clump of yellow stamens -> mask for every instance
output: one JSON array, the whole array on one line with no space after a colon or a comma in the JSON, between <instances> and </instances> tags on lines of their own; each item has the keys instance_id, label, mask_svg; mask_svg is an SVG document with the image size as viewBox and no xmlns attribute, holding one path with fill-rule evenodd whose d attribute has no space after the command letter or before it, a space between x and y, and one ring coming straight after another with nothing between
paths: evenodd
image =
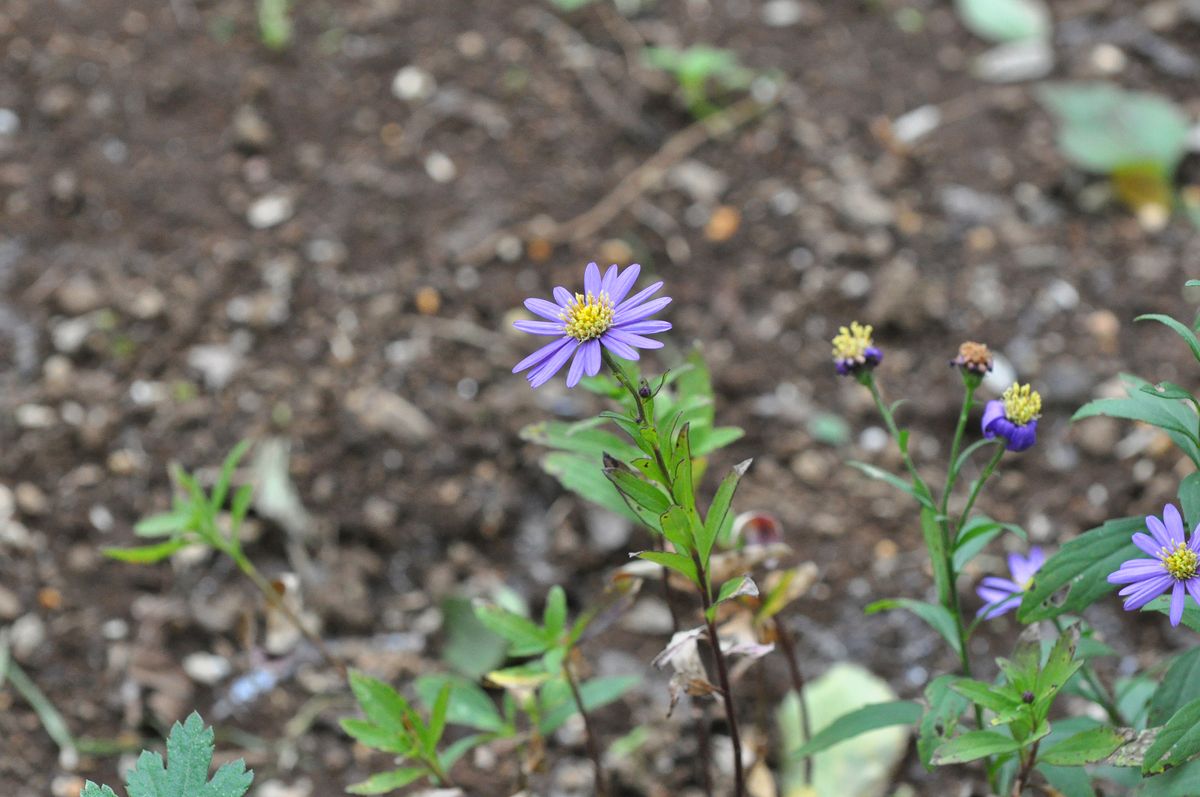
<instances>
[{"instance_id":1,"label":"clump of yellow stamens","mask_svg":"<svg viewBox=\"0 0 1200 797\"><path fill-rule=\"evenodd\" d=\"M839 332L832 340L834 360L843 361L847 360L860 362L864 360L867 349L873 345L872 337L873 329L871 325L862 325L855 321L851 323L849 327L840 327Z\"/></svg>"},{"instance_id":2,"label":"clump of yellow stamens","mask_svg":"<svg viewBox=\"0 0 1200 797\"><path fill-rule=\"evenodd\" d=\"M559 316L564 323L564 333L582 342L598 338L612 326L614 315L613 303L606 292L601 291L598 295L577 293Z\"/></svg>"},{"instance_id":3,"label":"clump of yellow stamens","mask_svg":"<svg viewBox=\"0 0 1200 797\"><path fill-rule=\"evenodd\" d=\"M1185 581L1197 576L1198 554L1181 541L1173 551L1164 546L1159 554L1163 564L1169 575L1177 581Z\"/></svg>"},{"instance_id":4,"label":"clump of yellow stamens","mask_svg":"<svg viewBox=\"0 0 1200 797\"><path fill-rule=\"evenodd\" d=\"M1006 418L1013 423L1020 425L1025 425L1040 415L1042 404L1040 395L1037 391L1033 391L1029 384L1022 386L1015 382L1002 394Z\"/></svg>"}]
</instances>

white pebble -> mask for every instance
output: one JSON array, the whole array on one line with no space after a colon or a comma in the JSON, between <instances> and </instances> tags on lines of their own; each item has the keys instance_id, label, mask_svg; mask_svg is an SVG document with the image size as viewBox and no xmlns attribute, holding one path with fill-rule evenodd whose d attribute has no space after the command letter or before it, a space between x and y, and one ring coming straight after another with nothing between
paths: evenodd
<instances>
[{"instance_id":1,"label":"white pebble","mask_svg":"<svg viewBox=\"0 0 1200 797\"><path fill-rule=\"evenodd\" d=\"M395 75L391 86L391 90L394 96L404 101L424 100L433 95L436 90L436 82L431 74L417 66L410 65L402 68Z\"/></svg>"},{"instance_id":2,"label":"white pebble","mask_svg":"<svg viewBox=\"0 0 1200 797\"><path fill-rule=\"evenodd\" d=\"M436 151L426 157L424 164L426 171L430 178L439 183L447 183L453 180L457 175L457 168L451 159L443 153Z\"/></svg>"},{"instance_id":3,"label":"white pebble","mask_svg":"<svg viewBox=\"0 0 1200 797\"><path fill-rule=\"evenodd\" d=\"M250 206L247 213L247 219L250 225L256 229L267 229L278 225L291 218L294 212L294 203L290 196L282 193L272 193L255 200Z\"/></svg>"},{"instance_id":4,"label":"white pebble","mask_svg":"<svg viewBox=\"0 0 1200 797\"><path fill-rule=\"evenodd\" d=\"M182 665L184 670L194 681L209 686L216 684L228 676L233 668L226 658L215 654L204 652L191 653L184 658Z\"/></svg>"}]
</instances>

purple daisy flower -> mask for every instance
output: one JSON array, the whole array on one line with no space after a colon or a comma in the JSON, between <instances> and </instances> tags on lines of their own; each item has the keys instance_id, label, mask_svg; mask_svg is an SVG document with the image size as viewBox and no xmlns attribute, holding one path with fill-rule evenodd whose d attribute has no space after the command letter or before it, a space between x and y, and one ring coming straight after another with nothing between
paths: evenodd
<instances>
[{"instance_id":1,"label":"purple daisy flower","mask_svg":"<svg viewBox=\"0 0 1200 797\"><path fill-rule=\"evenodd\" d=\"M1200 556L1200 526L1193 530L1190 543L1185 541L1186 530L1179 510L1171 503L1164 507L1162 520L1152 515L1145 518L1150 535L1140 532L1132 536L1133 543L1152 558L1139 558L1126 561L1106 579L1109 583L1126 585L1118 593L1126 598L1124 608L1129 611L1137 610L1169 590L1171 594L1169 617L1173 627L1181 622L1187 593L1200 605L1200 578L1197 573Z\"/></svg>"},{"instance_id":2,"label":"purple daisy flower","mask_svg":"<svg viewBox=\"0 0 1200 797\"><path fill-rule=\"evenodd\" d=\"M982 420L982 432L986 439L1001 438L1005 440L1007 450L1015 452L1024 451L1036 443L1037 420L1040 413L1042 404L1040 394L1032 390L1030 385L1020 385L1015 383L1004 392L1002 399L987 402Z\"/></svg>"},{"instance_id":3,"label":"purple daisy flower","mask_svg":"<svg viewBox=\"0 0 1200 797\"><path fill-rule=\"evenodd\" d=\"M992 619L1018 607L1035 574L1045 562L1045 556L1040 547L1031 547L1027 558L1015 553L1008 554L1008 562L1011 579L990 576L983 579L976 593L986 603L977 614L985 619Z\"/></svg>"},{"instance_id":4,"label":"purple daisy flower","mask_svg":"<svg viewBox=\"0 0 1200 797\"><path fill-rule=\"evenodd\" d=\"M546 320L513 322L516 328L534 335L557 336L556 340L532 353L513 368L514 374L531 368L526 377L533 389L545 384L574 356L567 377L567 387L574 387L585 373L590 376L598 374L602 361L602 347L617 356L630 360L639 360L638 349L657 349L663 346L662 342L644 336L669 330L670 322L647 319L672 301L668 296L649 300L664 284L660 281L625 299L640 273L640 265L632 264L623 271L613 264L602 277L596 263L592 262L585 268L584 293L572 294L561 286L554 289L555 302L534 298L527 299L524 304L528 310Z\"/></svg>"}]
</instances>

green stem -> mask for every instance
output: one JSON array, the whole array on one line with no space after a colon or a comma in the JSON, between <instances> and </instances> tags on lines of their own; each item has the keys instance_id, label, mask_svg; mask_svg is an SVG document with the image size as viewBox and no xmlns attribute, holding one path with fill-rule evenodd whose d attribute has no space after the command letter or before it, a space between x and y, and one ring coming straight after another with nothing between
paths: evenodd
<instances>
[{"instance_id":1,"label":"green stem","mask_svg":"<svg viewBox=\"0 0 1200 797\"><path fill-rule=\"evenodd\" d=\"M995 453L985 467L979 478L974 482L966 505L959 517L955 527L960 529L967 519L984 484L992 474L1006 451L1006 442L1002 439L997 439Z\"/></svg>"},{"instance_id":2,"label":"green stem","mask_svg":"<svg viewBox=\"0 0 1200 797\"><path fill-rule=\"evenodd\" d=\"M862 380L869 390L891 436L896 442L901 454L905 465L914 483L914 488L932 503L932 494L924 480L920 476L909 454L906 437L902 434L894 419L893 414L884 401L872 375L867 371Z\"/></svg>"},{"instance_id":3,"label":"green stem","mask_svg":"<svg viewBox=\"0 0 1200 797\"><path fill-rule=\"evenodd\" d=\"M565 658L562 669L564 676L569 686L576 708L583 720L584 726L586 747L594 769L595 793L601 797L606 797L609 792L604 773L602 758L599 745L577 683Z\"/></svg>"},{"instance_id":4,"label":"green stem","mask_svg":"<svg viewBox=\"0 0 1200 797\"><path fill-rule=\"evenodd\" d=\"M948 505L951 493L958 476L957 461L965 428L969 418L970 411L973 406L976 387L973 383L967 382L964 386L965 392L950 452L949 463L947 469L947 476L943 491L940 511L943 518L948 517ZM949 542L953 542L957 529L951 529Z\"/></svg>"},{"instance_id":5,"label":"green stem","mask_svg":"<svg viewBox=\"0 0 1200 797\"><path fill-rule=\"evenodd\" d=\"M1094 695L1094 701L1103 708L1112 723L1119 727L1128 725L1108 690L1104 688L1097 675L1089 663L1085 661L1080 671L1082 676L1091 689ZM1063 627L1060 618L1055 617L1053 621L1056 629L1061 636L1067 630Z\"/></svg>"}]
</instances>

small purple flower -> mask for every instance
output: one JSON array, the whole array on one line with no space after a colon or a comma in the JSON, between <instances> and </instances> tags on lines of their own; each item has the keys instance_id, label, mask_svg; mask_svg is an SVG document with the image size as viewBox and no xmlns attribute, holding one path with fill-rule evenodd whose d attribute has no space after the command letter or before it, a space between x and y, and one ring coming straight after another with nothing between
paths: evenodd
<instances>
[{"instance_id":1,"label":"small purple flower","mask_svg":"<svg viewBox=\"0 0 1200 797\"><path fill-rule=\"evenodd\" d=\"M1036 546L1031 548L1028 556L1024 557L1016 553L1009 554L1008 561L1011 579L990 576L983 579L976 593L986 603L977 614L985 619L992 619L1018 607L1035 574L1046 561L1042 550Z\"/></svg>"},{"instance_id":2,"label":"small purple flower","mask_svg":"<svg viewBox=\"0 0 1200 797\"><path fill-rule=\"evenodd\" d=\"M987 402L982 420L982 432L986 439L1001 438L1005 440L1007 450L1015 452L1023 451L1031 447L1036 441L1037 419L1041 411L1041 398L1038 392L1032 390L1030 385L1021 386L1016 382L1004 392L1002 399Z\"/></svg>"},{"instance_id":3,"label":"small purple flower","mask_svg":"<svg viewBox=\"0 0 1200 797\"><path fill-rule=\"evenodd\" d=\"M840 327L839 332L832 340L833 350L832 354L837 373L844 376L853 375L874 369L883 359L883 351L875 346L872 339L873 327L869 325L863 325L855 321L848 327Z\"/></svg>"},{"instance_id":4,"label":"small purple flower","mask_svg":"<svg viewBox=\"0 0 1200 797\"><path fill-rule=\"evenodd\" d=\"M1119 569L1108 576L1108 583L1126 585L1118 593L1126 598L1124 608L1130 611L1137 610L1170 589L1171 595L1169 616L1172 626L1177 626L1182 619L1187 593L1200 605L1200 577L1196 574L1200 560L1200 526L1193 530L1190 543L1185 542L1185 527L1178 509L1171 503L1164 507L1162 520L1152 515L1146 517L1146 525L1152 537L1139 531L1132 536L1133 543L1152 558L1139 558L1124 562Z\"/></svg>"},{"instance_id":5,"label":"small purple flower","mask_svg":"<svg viewBox=\"0 0 1200 797\"><path fill-rule=\"evenodd\" d=\"M657 282L626 299L640 272L640 265L634 263L622 271L615 265L610 266L602 278L596 263L592 262L585 268L584 293L572 294L561 286L554 289L555 302L534 298L527 299L524 304L528 310L546 320L513 322L516 328L534 335L556 336L556 340L533 353L512 368L514 374L531 368L526 378L534 389L550 380L574 354L567 378L567 387L574 387L584 375L595 376L599 371L602 360L601 346L615 355L630 360L639 360L638 349L657 349L663 346L662 342L643 336L670 330L670 322L647 319L672 301L668 296L646 301L661 289L663 282Z\"/></svg>"}]
</instances>

